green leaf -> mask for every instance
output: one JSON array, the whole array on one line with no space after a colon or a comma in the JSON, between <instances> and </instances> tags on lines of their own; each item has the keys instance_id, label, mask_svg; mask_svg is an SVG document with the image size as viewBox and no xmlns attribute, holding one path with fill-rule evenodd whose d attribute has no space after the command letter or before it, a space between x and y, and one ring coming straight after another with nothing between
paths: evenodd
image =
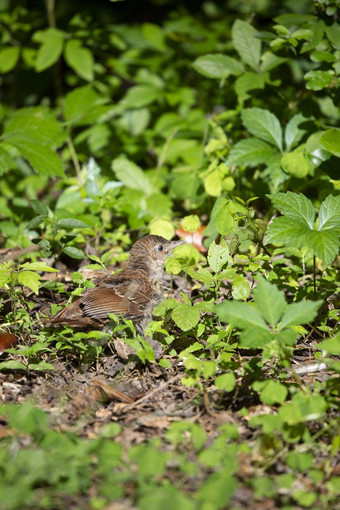
<instances>
[{"instance_id":1,"label":"green leaf","mask_svg":"<svg viewBox=\"0 0 340 510\"><path fill-rule=\"evenodd\" d=\"M319 230L333 229L334 228L340 230L340 196L327 195L329 196L321 203L319 213Z\"/></svg>"},{"instance_id":2,"label":"green leaf","mask_svg":"<svg viewBox=\"0 0 340 510\"><path fill-rule=\"evenodd\" d=\"M256 326L248 326L241 332L239 340L239 344L240 348L253 349L261 349L273 341L273 335L269 329L264 330L263 328Z\"/></svg>"},{"instance_id":3,"label":"green leaf","mask_svg":"<svg viewBox=\"0 0 340 510\"><path fill-rule=\"evenodd\" d=\"M309 164L306 158L300 148L297 148L295 151L284 154L281 160L281 165L283 170L287 173L297 178L303 178L307 176L309 172Z\"/></svg>"},{"instance_id":4,"label":"green leaf","mask_svg":"<svg viewBox=\"0 0 340 510\"><path fill-rule=\"evenodd\" d=\"M255 107L255 108L242 109L241 115L243 124L248 130L251 133L257 137L274 145L282 151L282 131L280 123L276 116L269 111L264 109Z\"/></svg>"},{"instance_id":5,"label":"green leaf","mask_svg":"<svg viewBox=\"0 0 340 510\"><path fill-rule=\"evenodd\" d=\"M286 148L288 151L293 148L297 145L307 131L307 130L299 128L299 125L309 120L302 115L304 114L297 114L291 118L287 125L285 129L285 140Z\"/></svg>"},{"instance_id":6,"label":"green leaf","mask_svg":"<svg viewBox=\"0 0 340 510\"><path fill-rule=\"evenodd\" d=\"M63 163L56 153L48 147L41 144L35 139L29 136L23 136L19 134L11 136L9 142L17 148L23 157L29 162L36 172L52 177L58 176L62 177L64 173Z\"/></svg>"},{"instance_id":7,"label":"green leaf","mask_svg":"<svg viewBox=\"0 0 340 510\"><path fill-rule=\"evenodd\" d=\"M36 273L32 271L20 271L18 275L18 282L23 285L30 288L35 294L38 294L40 283L40 276Z\"/></svg>"},{"instance_id":8,"label":"green leaf","mask_svg":"<svg viewBox=\"0 0 340 510\"><path fill-rule=\"evenodd\" d=\"M270 79L267 73L258 74L253 72L247 72L238 77L235 83L234 88L235 86L235 91L238 97L238 101L242 104L246 100L250 98L251 96L248 92L255 89L264 89L266 82Z\"/></svg>"},{"instance_id":9,"label":"green leaf","mask_svg":"<svg viewBox=\"0 0 340 510\"><path fill-rule=\"evenodd\" d=\"M12 157L8 151L4 148L3 143L0 147L0 177L10 169L15 167L15 163Z\"/></svg>"},{"instance_id":10,"label":"green leaf","mask_svg":"<svg viewBox=\"0 0 340 510\"><path fill-rule=\"evenodd\" d=\"M307 470L312 467L314 461L314 457L313 454L309 453L299 452L290 452L287 456L286 463L291 469L296 470L302 472Z\"/></svg>"},{"instance_id":11,"label":"green leaf","mask_svg":"<svg viewBox=\"0 0 340 510\"><path fill-rule=\"evenodd\" d=\"M58 226L64 228L68 229L79 228L88 228L89 226L88 224L84 223L84 222L74 218L67 218L65 219L60 219L58 222Z\"/></svg>"},{"instance_id":12,"label":"green leaf","mask_svg":"<svg viewBox=\"0 0 340 510\"><path fill-rule=\"evenodd\" d=\"M230 75L240 75L244 70L242 64L235 59L231 57L221 54L207 54L197 58L192 64L195 70L201 74L207 77L212 78L216 78L220 79L225 78Z\"/></svg>"},{"instance_id":13,"label":"green leaf","mask_svg":"<svg viewBox=\"0 0 340 510\"><path fill-rule=\"evenodd\" d=\"M65 59L68 64L79 76L88 81L92 81L94 77L94 62L92 54L89 50L83 47L81 41L77 39L71 39L66 43L65 50Z\"/></svg>"},{"instance_id":14,"label":"green leaf","mask_svg":"<svg viewBox=\"0 0 340 510\"><path fill-rule=\"evenodd\" d=\"M210 271L209 271L205 268L199 266L196 271L190 268L186 268L185 271L190 277L197 281L204 283L205 286L209 288L213 282L213 276Z\"/></svg>"},{"instance_id":15,"label":"green leaf","mask_svg":"<svg viewBox=\"0 0 340 510\"><path fill-rule=\"evenodd\" d=\"M26 263L21 265L22 268L26 270L34 271L53 272L58 272L59 270L53 268L49 266L48 266L43 262L35 261L37 262Z\"/></svg>"},{"instance_id":16,"label":"green leaf","mask_svg":"<svg viewBox=\"0 0 340 510\"><path fill-rule=\"evenodd\" d=\"M215 378L214 383L214 384L218 389L223 390L229 392L233 390L236 384L236 380L234 375L231 371L227 373L223 374Z\"/></svg>"},{"instance_id":17,"label":"green leaf","mask_svg":"<svg viewBox=\"0 0 340 510\"><path fill-rule=\"evenodd\" d=\"M280 330L281 330L289 326L298 325L302 325L312 321L315 317L319 308L323 301L321 299L316 301L302 301L294 303L288 305L283 315L280 326Z\"/></svg>"},{"instance_id":18,"label":"green leaf","mask_svg":"<svg viewBox=\"0 0 340 510\"><path fill-rule=\"evenodd\" d=\"M220 304L216 306L216 310L217 314L223 323L224 322L231 323L232 325L242 329L245 329L251 327L257 327L265 331L269 331L260 314L257 309L252 306L248 303L243 303L235 301L225 301Z\"/></svg>"},{"instance_id":19,"label":"green leaf","mask_svg":"<svg viewBox=\"0 0 340 510\"><path fill-rule=\"evenodd\" d=\"M261 41L255 37L256 31L252 26L245 22L239 19L237 19L233 25L232 30L232 38L233 44L242 59L251 67L256 70L258 70L260 61L261 53Z\"/></svg>"},{"instance_id":20,"label":"green leaf","mask_svg":"<svg viewBox=\"0 0 340 510\"><path fill-rule=\"evenodd\" d=\"M285 217L279 217L271 221L266 232L265 239L265 245L271 243L280 245L284 243L288 244L294 242L302 241L302 237L310 230L304 225L303 225L297 220Z\"/></svg>"},{"instance_id":21,"label":"green leaf","mask_svg":"<svg viewBox=\"0 0 340 510\"><path fill-rule=\"evenodd\" d=\"M48 146L48 148L57 147L63 143L63 138L61 135L62 124L58 122L53 114L47 108L41 107L28 107L19 109L12 113L10 119L5 126L3 138L10 143L18 137L20 139L38 141L43 144Z\"/></svg>"},{"instance_id":22,"label":"green leaf","mask_svg":"<svg viewBox=\"0 0 340 510\"><path fill-rule=\"evenodd\" d=\"M152 192L152 187L150 181L141 168L131 161L129 161L125 156L121 156L112 161L112 168L116 175L119 180L128 188L142 191L148 195Z\"/></svg>"},{"instance_id":23,"label":"green leaf","mask_svg":"<svg viewBox=\"0 0 340 510\"><path fill-rule=\"evenodd\" d=\"M339 157L340 157L340 129L329 129L321 136L320 141L325 148L330 152L334 154Z\"/></svg>"},{"instance_id":24,"label":"green leaf","mask_svg":"<svg viewBox=\"0 0 340 510\"><path fill-rule=\"evenodd\" d=\"M320 259L321 259L324 265L325 266L329 265L334 259L337 255L339 250L339 234L334 230L323 230L319 231L311 230L306 234L306 241L309 247L313 250L315 255Z\"/></svg>"},{"instance_id":25,"label":"green leaf","mask_svg":"<svg viewBox=\"0 0 340 510\"><path fill-rule=\"evenodd\" d=\"M1 49L0 52L0 73L4 74L14 69L18 61L20 54L20 50L19 46L13 46L15 47L10 47Z\"/></svg>"},{"instance_id":26,"label":"green leaf","mask_svg":"<svg viewBox=\"0 0 340 510\"><path fill-rule=\"evenodd\" d=\"M62 52L64 39L64 32L54 28L47 28L44 32L40 32L40 36L39 38L42 43L37 53L35 64L35 70L39 72L43 71L55 63L59 58Z\"/></svg>"},{"instance_id":27,"label":"green leaf","mask_svg":"<svg viewBox=\"0 0 340 510\"><path fill-rule=\"evenodd\" d=\"M334 79L334 75L326 71L316 70L318 71L310 71L305 74L304 77L306 81L306 88L310 90L314 90L316 91L321 90L327 87L331 84Z\"/></svg>"},{"instance_id":28,"label":"green leaf","mask_svg":"<svg viewBox=\"0 0 340 510\"><path fill-rule=\"evenodd\" d=\"M8 269L0 269L0 287L4 287L7 283L10 283L11 279L11 271Z\"/></svg>"},{"instance_id":29,"label":"green leaf","mask_svg":"<svg viewBox=\"0 0 340 510\"><path fill-rule=\"evenodd\" d=\"M263 403L269 405L278 404L282 404L286 400L288 393L286 386L276 381L271 380L267 381L256 381L253 385L254 390L260 392L260 398Z\"/></svg>"},{"instance_id":30,"label":"green leaf","mask_svg":"<svg viewBox=\"0 0 340 510\"><path fill-rule=\"evenodd\" d=\"M0 371L5 370L25 370L25 372L27 368L25 364L21 362L14 360L8 360L10 361L0 362Z\"/></svg>"},{"instance_id":31,"label":"green leaf","mask_svg":"<svg viewBox=\"0 0 340 510\"><path fill-rule=\"evenodd\" d=\"M255 304L257 309L265 320L269 323L272 328L276 326L286 307L287 306L284 293L278 289L275 285L270 283L262 277L258 277L258 284L253 292Z\"/></svg>"},{"instance_id":32,"label":"green leaf","mask_svg":"<svg viewBox=\"0 0 340 510\"><path fill-rule=\"evenodd\" d=\"M67 246L63 248L63 253L64 253L70 257L76 259L83 259L86 257L85 253L81 249L71 246Z\"/></svg>"},{"instance_id":33,"label":"green leaf","mask_svg":"<svg viewBox=\"0 0 340 510\"><path fill-rule=\"evenodd\" d=\"M250 292L250 285L247 279L241 275L237 275L234 279L232 287L232 295L235 300L241 300L246 301L249 296Z\"/></svg>"},{"instance_id":34,"label":"green leaf","mask_svg":"<svg viewBox=\"0 0 340 510\"><path fill-rule=\"evenodd\" d=\"M44 217L48 216L49 212L49 210L47 206L46 206L41 202L37 200L32 199L31 201L30 199L30 204L35 212L38 214L43 216Z\"/></svg>"},{"instance_id":35,"label":"green leaf","mask_svg":"<svg viewBox=\"0 0 340 510\"><path fill-rule=\"evenodd\" d=\"M198 323L200 318L200 314L199 309L195 307L185 303L179 303L174 309L172 313L172 317L177 326L183 331L187 331L195 327Z\"/></svg>"},{"instance_id":36,"label":"green leaf","mask_svg":"<svg viewBox=\"0 0 340 510\"><path fill-rule=\"evenodd\" d=\"M266 164L271 156L277 153L275 148L263 141L256 138L249 138L236 143L234 147L231 150L226 162L227 167L228 166L238 165L255 167L259 164Z\"/></svg>"},{"instance_id":37,"label":"green leaf","mask_svg":"<svg viewBox=\"0 0 340 510\"><path fill-rule=\"evenodd\" d=\"M164 51L166 49L165 40L165 35L162 29L158 25L151 23L143 23L142 28L142 34L152 47L160 51Z\"/></svg>"},{"instance_id":38,"label":"green leaf","mask_svg":"<svg viewBox=\"0 0 340 510\"><path fill-rule=\"evenodd\" d=\"M222 268L225 264L232 262L232 259L230 255L228 247L222 243L218 245L214 242L210 244L208 254L208 262L210 267L214 273L218 273Z\"/></svg>"},{"instance_id":39,"label":"green leaf","mask_svg":"<svg viewBox=\"0 0 340 510\"><path fill-rule=\"evenodd\" d=\"M325 351L329 354L339 356L340 354L340 332L333 337L327 339L318 344L316 347L318 350Z\"/></svg>"},{"instance_id":40,"label":"green leaf","mask_svg":"<svg viewBox=\"0 0 340 510\"><path fill-rule=\"evenodd\" d=\"M278 413L281 420L290 425L295 425L297 424L320 419L324 414L327 408L327 404L324 398L319 395L304 395L301 391L293 396L292 401L284 404L279 408Z\"/></svg>"},{"instance_id":41,"label":"green leaf","mask_svg":"<svg viewBox=\"0 0 340 510\"><path fill-rule=\"evenodd\" d=\"M122 105L126 108L141 108L150 104L158 100L161 94L161 90L155 86L149 85L136 85L136 86L129 88L127 92L121 102Z\"/></svg>"},{"instance_id":42,"label":"green leaf","mask_svg":"<svg viewBox=\"0 0 340 510\"><path fill-rule=\"evenodd\" d=\"M271 200L274 206L278 209L285 215L290 218L295 220L303 225L308 226L311 230L314 224L315 214L314 208L312 202L308 199L302 194L298 194L291 192L285 193L278 193L274 195L267 195Z\"/></svg>"},{"instance_id":43,"label":"green leaf","mask_svg":"<svg viewBox=\"0 0 340 510\"><path fill-rule=\"evenodd\" d=\"M188 216L184 217L181 222L181 226L184 230L192 233L196 232L199 228L201 223L200 224L200 220L198 216L193 214Z\"/></svg>"},{"instance_id":44,"label":"green leaf","mask_svg":"<svg viewBox=\"0 0 340 510\"><path fill-rule=\"evenodd\" d=\"M85 86L74 89L66 95L64 103L64 116L67 121L72 124L77 124L81 123L84 118L89 111L95 106L98 100L98 96L90 85Z\"/></svg>"}]
</instances>

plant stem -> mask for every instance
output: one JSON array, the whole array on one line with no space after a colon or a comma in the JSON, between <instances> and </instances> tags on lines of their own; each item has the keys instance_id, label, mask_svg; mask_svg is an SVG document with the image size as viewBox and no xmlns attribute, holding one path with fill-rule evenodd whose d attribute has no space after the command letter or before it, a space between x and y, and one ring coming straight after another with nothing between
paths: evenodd
<instances>
[{"instance_id":1,"label":"plant stem","mask_svg":"<svg viewBox=\"0 0 340 510\"><path fill-rule=\"evenodd\" d=\"M316 257L314 254L313 259L313 277L314 293L314 297L316 300L317 295L316 288Z\"/></svg>"}]
</instances>

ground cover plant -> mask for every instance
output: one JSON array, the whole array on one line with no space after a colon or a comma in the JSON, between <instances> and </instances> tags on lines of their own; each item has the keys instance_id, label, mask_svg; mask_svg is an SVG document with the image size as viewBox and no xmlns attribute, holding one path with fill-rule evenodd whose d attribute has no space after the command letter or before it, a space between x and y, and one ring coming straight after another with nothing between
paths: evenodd
<instances>
[{"instance_id":1,"label":"ground cover plant","mask_svg":"<svg viewBox=\"0 0 340 510\"><path fill-rule=\"evenodd\" d=\"M3 510L28 509L226 509L337 509L340 498L339 356L340 352L338 262L340 223L340 131L339 126L340 14L337 2L330 0L307 1L143 2L133 1L71 2L48 0L40 4L2 0L0 4L1 45L0 56L0 499ZM131 244L148 233L187 239L166 262L169 292L166 299L158 305L145 334L163 343L163 354L159 360L131 321L112 316L112 330L78 331L68 327L47 328L48 318L93 285L96 279L125 265ZM127 346L136 352L128 357Z\"/></svg>"}]
</instances>

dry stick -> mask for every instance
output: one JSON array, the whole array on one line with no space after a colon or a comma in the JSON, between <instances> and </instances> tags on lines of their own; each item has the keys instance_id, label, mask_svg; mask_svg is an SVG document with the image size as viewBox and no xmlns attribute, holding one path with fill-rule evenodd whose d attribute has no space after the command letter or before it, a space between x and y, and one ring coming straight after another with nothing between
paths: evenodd
<instances>
[{"instance_id":1,"label":"dry stick","mask_svg":"<svg viewBox=\"0 0 340 510\"><path fill-rule=\"evenodd\" d=\"M143 402L147 400L152 396L158 392L162 391L165 388L174 382L182 377L182 374L177 374L177 375L167 381L163 383L158 387L154 389L133 403L128 405L120 410L123 412L127 412L129 411Z\"/></svg>"}]
</instances>

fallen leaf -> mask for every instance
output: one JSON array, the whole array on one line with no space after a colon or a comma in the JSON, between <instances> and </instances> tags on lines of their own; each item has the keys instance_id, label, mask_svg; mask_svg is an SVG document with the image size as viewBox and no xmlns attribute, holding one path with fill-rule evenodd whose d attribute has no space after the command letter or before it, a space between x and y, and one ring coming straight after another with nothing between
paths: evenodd
<instances>
[{"instance_id":1,"label":"fallen leaf","mask_svg":"<svg viewBox=\"0 0 340 510\"><path fill-rule=\"evenodd\" d=\"M201 226L197 231L192 233L181 228L182 229L176 229L176 234L180 239L184 239L187 243L192 244L196 249L202 253L203 253L207 252L207 248L203 245L203 233L206 227L205 226Z\"/></svg>"},{"instance_id":2,"label":"fallen leaf","mask_svg":"<svg viewBox=\"0 0 340 510\"><path fill-rule=\"evenodd\" d=\"M4 351L5 350L16 346L18 342L18 338L13 334L6 332L0 332L0 356Z\"/></svg>"}]
</instances>

